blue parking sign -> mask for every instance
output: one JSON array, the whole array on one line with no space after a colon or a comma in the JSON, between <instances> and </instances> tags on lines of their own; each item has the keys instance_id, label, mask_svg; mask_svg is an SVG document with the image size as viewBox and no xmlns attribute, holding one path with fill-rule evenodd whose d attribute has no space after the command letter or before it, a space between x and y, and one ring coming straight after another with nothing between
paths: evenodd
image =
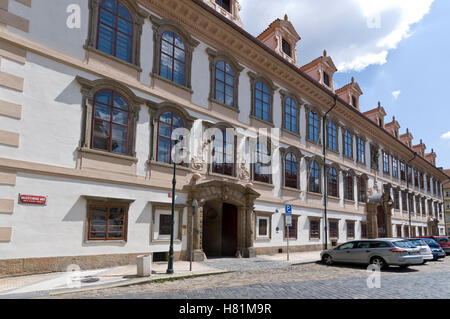
<instances>
[{"instance_id":1,"label":"blue parking sign","mask_svg":"<svg viewBox=\"0 0 450 319\"><path fill-rule=\"evenodd\" d=\"M287 216L291 216L292 214L292 206L287 204L285 207L285 212Z\"/></svg>"}]
</instances>

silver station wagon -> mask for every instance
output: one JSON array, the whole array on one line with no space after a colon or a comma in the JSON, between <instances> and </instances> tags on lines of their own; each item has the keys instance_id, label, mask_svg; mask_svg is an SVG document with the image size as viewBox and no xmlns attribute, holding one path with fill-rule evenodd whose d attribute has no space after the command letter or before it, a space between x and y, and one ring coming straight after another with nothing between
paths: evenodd
<instances>
[{"instance_id":1,"label":"silver station wagon","mask_svg":"<svg viewBox=\"0 0 450 319\"><path fill-rule=\"evenodd\" d=\"M417 247L413 248L409 242L401 239L376 239L372 240L359 240L348 242L332 249L325 250L321 252L321 259L325 264L330 265L336 262L342 263L369 264L378 265L382 270L392 265L398 266L405 268L411 265L418 265L423 263L423 257Z\"/></svg>"}]
</instances>

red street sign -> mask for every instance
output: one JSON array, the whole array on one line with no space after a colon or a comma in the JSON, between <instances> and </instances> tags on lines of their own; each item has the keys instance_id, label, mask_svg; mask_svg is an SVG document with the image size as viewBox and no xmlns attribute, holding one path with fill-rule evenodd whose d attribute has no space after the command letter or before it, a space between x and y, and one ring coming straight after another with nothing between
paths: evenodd
<instances>
[{"instance_id":1,"label":"red street sign","mask_svg":"<svg viewBox=\"0 0 450 319\"><path fill-rule=\"evenodd\" d=\"M27 204L46 205L47 198L44 196L23 195L19 195L19 202L22 203Z\"/></svg>"}]
</instances>

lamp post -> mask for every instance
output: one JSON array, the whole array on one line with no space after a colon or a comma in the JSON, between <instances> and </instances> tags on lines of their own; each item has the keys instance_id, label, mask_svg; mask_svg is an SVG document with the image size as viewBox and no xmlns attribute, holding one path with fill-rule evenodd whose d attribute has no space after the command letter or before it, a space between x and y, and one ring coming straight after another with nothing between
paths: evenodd
<instances>
[{"instance_id":1,"label":"lamp post","mask_svg":"<svg viewBox=\"0 0 450 319\"><path fill-rule=\"evenodd\" d=\"M194 223L194 216L196 213L198 209L198 203L196 199L195 198L192 202L192 208L191 223L190 248L190 271L192 271L193 253L193 241Z\"/></svg>"},{"instance_id":2,"label":"lamp post","mask_svg":"<svg viewBox=\"0 0 450 319\"><path fill-rule=\"evenodd\" d=\"M169 274L173 274L174 272L173 266L174 260L174 247L173 249L174 241L174 226L175 204L175 198L176 176L176 165L177 159L172 156L173 168L172 192L172 202L171 215L170 238L170 244L168 260L168 267L166 273ZM173 153L175 156L176 145L183 140L183 136L179 136L179 138L178 139L174 141Z\"/></svg>"}]
</instances>

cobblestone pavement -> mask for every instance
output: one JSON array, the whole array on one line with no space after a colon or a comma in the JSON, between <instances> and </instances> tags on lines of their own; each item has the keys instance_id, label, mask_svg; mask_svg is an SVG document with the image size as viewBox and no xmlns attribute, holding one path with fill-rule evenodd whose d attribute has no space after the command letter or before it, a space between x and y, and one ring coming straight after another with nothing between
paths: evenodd
<instances>
[{"instance_id":1,"label":"cobblestone pavement","mask_svg":"<svg viewBox=\"0 0 450 319\"><path fill-rule=\"evenodd\" d=\"M322 298L450 298L450 257L444 261L432 262L426 265L416 266L405 269L394 267L381 273L381 289L369 289L366 284L369 274L366 267L343 265L329 267L318 263L301 265L288 265L281 268L269 268L269 264L256 262L258 269L249 269L242 266L243 270L216 276L195 278L170 282L156 283L62 295L52 298L130 298L134 299L147 298L155 299L186 298L190 299L225 298L233 299L240 298L283 298L309 298L313 299ZM235 262L243 262L234 260L229 265L236 267ZM220 262L220 260L214 260L210 262Z\"/></svg>"}]
</instances>

